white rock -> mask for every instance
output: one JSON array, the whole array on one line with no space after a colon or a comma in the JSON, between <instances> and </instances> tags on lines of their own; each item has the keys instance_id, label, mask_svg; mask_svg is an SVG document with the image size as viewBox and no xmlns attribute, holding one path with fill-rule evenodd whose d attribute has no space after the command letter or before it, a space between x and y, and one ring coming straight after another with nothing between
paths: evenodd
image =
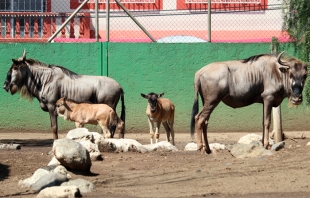
<instances>
[{"instance_id":1,"label":"white rock","mask_svg":"<svg viewBox=\"0 0 310 198\"><path fill-rule=\"evenodd\" d=\"M61 186L74 186L78 187L81 193L86 193L91 192L93 191L95 187L94 184L86 180L82 179L77 179L75 180L71 180L67 182L62 183Z\"/></svg>"},{"instance_id":2,"label":"white rock","mask_svg":"<svg viewBox=\"0 0 310 198\"><path fill-rule=\"evenodd\" d=\"M49 187L42 190L40 192L37 196L37 198L69 198L82 197L78 188L79 187L73 186L56 186L54 187Z\"/></svg>"},{"instance_id":3,"label":"white rock","mask_svg":"<svg viewBox=\"0 0 310 198\"><path fill-rule=\"evenodd\" d=\"M169 142L167 141L161 141L163 142L159 142L154 144L143 145L149 152L158 150L171 151L178 151L178 149L173 145Z\"/></svg>"},{"instance_id":4,"label":"white rock","mask_svg":"<svg viewBox=\"0 0 310 198\"><path fill-rule=\"evenodd\" d=\"M54 156L52 159L48 164L48 166L56 166L60 165L60 163Z\"/></svg>"},{"instance_id":5,"label":"white rock","mask_svg":"<svg viewBox=\"0 0 310 198\"><path fill-rule=\"evenodd\" d=\"M93 133L92 135L91 131L90 133L87 128L75 128L77 129L73 129L68 132L66 138L71 139L78 142L82 140L88 140L94 143Z\"/></svg>"},{"instance_id":6,"label":"white rock","mask_svg":"<svg viewBox=\"0 0 310 198\"><path fill-rule=\"evenodd\" d=\"M36 170L32 176L24 180L20 180L18 184L18 186L26 188L28 188L33 184L39 180L42 176L46 175L51 172L47 169L43 168L40 168Z\"/></svg>"},{"instance_id":7,"label":"white rock","mask_svg":"<svg viewBox=\"0 0 310 198\"><path fill-rule=\"evenodd\" d=\"M215 149L216 150L224 150L228 148L223 144L217 143L210 143L209 146L211 150ZM193 142L190 143L189 143L185 146L184 150L187 151L197 151L197 144Z\"/></svg>"},{"instance_id":8,"label":"white rock","mask_svg":"<svg viewBox=\"0 0 310 198\"><path fill-rule=\"evenodd\" d=\"M184 149L186 151L197 151L197 144L193 142L191 142L187 144Z\"/></svg>"},{"instance_id":9,"label":"white rock","mask_svg":"<svg viewBox=\"0 0 310 198\"><path fill-rule=\"evenodd\" d=\"M262 139L262 136L260 135L255 134L251 133L253 134L248 134L244 136L239 139L238 143L243 144L249 144L253 141L260 141L261 143ZM270 137L269 139L269 144L272 145L274 144L274 142Z\"/></svg>"},{"instance_id":10,"label":"white rock","mask_svg":"<svg viewBox=\"0 0 310 198\"><path fill-rule=\"evenodd\" d=\"M86 148L83 147L81 143L76 142L73 140L65 138L61 139L58 139L54 141L52 150L56 159L65 167L74 170L79 170L87 172L90 172L90 168L92 164L91 161L89 153Z\"/></svg>"}]
</instances>

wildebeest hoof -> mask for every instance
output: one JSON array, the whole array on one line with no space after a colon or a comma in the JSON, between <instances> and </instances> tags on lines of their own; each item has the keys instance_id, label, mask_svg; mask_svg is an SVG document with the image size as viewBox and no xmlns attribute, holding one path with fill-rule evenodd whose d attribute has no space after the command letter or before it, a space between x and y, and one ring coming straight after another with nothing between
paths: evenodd
<instances>
[{"instance_id":1,"label":"wildebeest hoof","mask_svg":"<svg viewBox=\"0 0 310 198\"><path fill-rule=\"evenodd\" d=\"M211 154L211 150L210 149L206 149L208 150L205 150L206 155L207 154Z\"/></svg>"}]
</instances>

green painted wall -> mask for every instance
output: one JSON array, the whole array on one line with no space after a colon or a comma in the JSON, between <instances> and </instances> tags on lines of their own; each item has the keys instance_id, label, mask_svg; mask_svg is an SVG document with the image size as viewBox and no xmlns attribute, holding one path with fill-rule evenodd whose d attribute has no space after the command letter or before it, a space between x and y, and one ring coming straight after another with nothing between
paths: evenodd
<instances>
[{"instance_id":1,"label":"green painted wall","mask_svg":"<svg viewBox=\"0 0 310 198\"><path fill-rule=\"evenodd\" d=\"M157 43L76 43L28 44L17 43L19 44L0 44L0 59L2 63L0 70L0 78L3 84L7 72L12 62L11 59L20 57L24 48L28 51L27 57L36 59L49 64L62 65L80 74L95 75L108 75L118 81L123 87L125 91L126 117L126 126L127 132L135 132L148 133L148 126L145 114L147 102L139 93L165 92L165 97L169 98L175 103L176 109L175 128L176 132L189 132L190 117L193 100L193 80L195 72L205 65L211 62L246 58L252 55L270 52L270 43L262 44L254 43L250 44L224 43L169 44ZM3 90L0 93L0 129L15 130L19 129L40 130L50 131L49 115L41 110L36 99L31 104L24 99L20 100L18 95L11 96ZM262 131L262 104L256 104L240 109L233 109L220 103L211 116L209 128L209 132L246 131ZM295 109L288 108L286 99L282 105L283 130L308 130L308 118L310 111L306 106L302 105ZM59 121L59 130L65 130L73 128L74 124L61 119ZM290 54L294 55L292 48L288 45L281 45L281 50L287 50ZM98 130L97 127L89 125L88 128Z\"/></svg>"}]
</instances>

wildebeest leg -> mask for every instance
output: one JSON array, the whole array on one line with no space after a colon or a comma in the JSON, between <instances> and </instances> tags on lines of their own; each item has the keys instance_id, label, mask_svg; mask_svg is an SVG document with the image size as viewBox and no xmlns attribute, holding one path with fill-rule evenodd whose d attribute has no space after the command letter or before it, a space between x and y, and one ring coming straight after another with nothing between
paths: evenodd
<instances>
[{"instance_id":1,"label":"wildebeest leg","mask_svg":"<svg viewBox=\"0 0 310 198\"><path fill-rule=\"evenodd\" d=\"M208 121L212 112L217 105L218 105L220 101L216 100L212 102L208 101L205 101L204 106L200 113L197 114L195 118L195 128L197 136L197 150L200 150L201 153L203 153L203 148L202 137L203 135L205 146L205 152L208 154L212 153L208 143L207 135L207 131Z\"/></svg>"},{"instance_id":2,"label":"wildebeest leg","mask_svg":"<svg viewBox=\"0 0 310 198\"><path fill-rule=\"evenodd\" d=\"M120 119L118 119L117 126L117 128L119 132L119 139L123 139L124 138L125 128L125 123Z\"/></svg>"},{"instance_id":3,"label":"wildebeest leg","mask_svg":"<svg viewBox=\"0 0 310 198\"><path fill-rule=\"evenodd\" d=\"M53 133L53 136L54 140L58 139L58 130L57 115L55 115L55 106L47 105L48 107L49 112L50 116L50 120Z\"/></svg>"},{"instance_id":4,"label":"wildebeest leg","mask_svg":"<svg viewBox=\"0 0 310 198\"><path fill-rule=\"evenodd\" d=\"M153 144L154 133L153 128L154 128L154 124L152 120L150 120L152 119L148 117L148 121L150 130L150 143Z\"/></svg>"},{"instance_id":5,"label":"wildebeest leg","mask_svg":"<svg viewBox=\"0 0 310 198\"><path fill-rule=\"evenodd\" d=\"M265 98L264 102L263 113L263 132L262 141L264 148L268 149L269 143L269 132L271 121L271 114L272 106L268 99L267 101Z\"/></svg>"},{"instance_id":6,"label":"wildebeest leg","mask_svg":"<svg viewBox=\"0 0 310 198\"><path fill-rule=\"evenodd\" d=\"M166 141L170 142L170 131L171 131L169 126L167 122L166 120L166 122L162 122L163 125L165 129L166 133Z\"/></svg>"}]
</instances>

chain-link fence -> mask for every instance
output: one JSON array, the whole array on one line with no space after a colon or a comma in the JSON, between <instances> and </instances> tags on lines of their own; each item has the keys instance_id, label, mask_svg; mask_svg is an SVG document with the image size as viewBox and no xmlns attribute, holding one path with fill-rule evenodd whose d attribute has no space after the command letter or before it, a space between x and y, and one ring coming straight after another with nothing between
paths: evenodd
<instances>
[{"instance_id":1,"label":"chain-link fence","mask_svg":"<svg viewBox=\"0 0 310 198\"><path fill-rule=\"evenodd\" d=\"M288 41L288 36L282 31L282 20L281 0L31 0L0 0L1 42L83 42L107 41L114 42L208 42L270 42L272 37L276 37L281 41ZM209 1L212 3L208 6Z\"/></svg>"}]
</instances>

